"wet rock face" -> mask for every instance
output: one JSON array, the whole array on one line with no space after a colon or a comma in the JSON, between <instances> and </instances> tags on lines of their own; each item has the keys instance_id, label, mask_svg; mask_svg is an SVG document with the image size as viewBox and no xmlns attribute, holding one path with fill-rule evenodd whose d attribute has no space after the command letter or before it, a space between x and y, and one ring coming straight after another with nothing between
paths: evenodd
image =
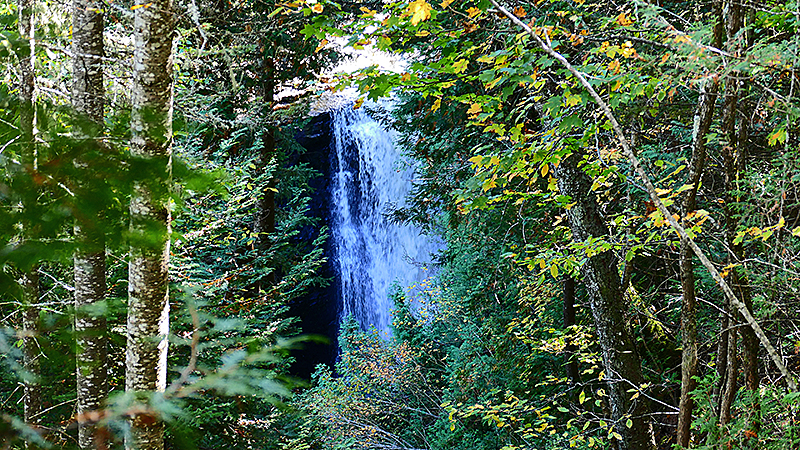
<instances>
[{"instance_id":1,"label":"wet rock face","mask_svg":"<svg viewBox=\"0 0 800 450\"><path fill-rule=\"evenodd\" d=\"M300 327L304 335L312 335L325 338L329 343L309 342L303 345L303 349L293 352L292 356L297 359L292 366L292 371L295 376L308 379L318 364L327 364L332 366L337 355L336 339L338 332L338 324L339 308L337 300L337 281L335 277L330 239L327 240L324 251L327 262L322 266L321 276L331 281L327 287L313 287L307 295L299 299L291 306L290 315L300 318ZM323 113L314 116L304 129L295 136L296 141L307 150L304 154L298 156L295 162L308 164L322 175L308 181L313 191L309 207L309 213L321 219L317 227L304 227L298 236L300 242L310 242L317 238L323 226L329 225L331 220L331 200L330 183L331 151L333 138L330 113Z\"/></svg>"}]
</instances>

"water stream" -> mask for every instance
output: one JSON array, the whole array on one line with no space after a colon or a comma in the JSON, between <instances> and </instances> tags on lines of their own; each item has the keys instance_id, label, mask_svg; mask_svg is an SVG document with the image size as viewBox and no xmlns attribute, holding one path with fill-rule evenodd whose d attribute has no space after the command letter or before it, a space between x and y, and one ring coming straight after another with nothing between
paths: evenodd
<instances>
[{"instance_id":1,"label":"water stream","mask_svg":"<svg viewBox=\"0 0 800 450\"><path fill-rule=\"evenodd\" d=\"M403 206L414 175L414 168L401 164L401 157L395 146L393 133L385 129L362 109L343 107L332 112L333 148L331 178L332 218L331 231L336 271L339 278L342 317L352 314L364 329L374 326L380 333L387 334L391 323L392 301L388 295L394 282L405 288L429 276L431 254L440 248L438 241L420 234L420 230L414 226L394 224L385 216L394 205Z\"/></svg>"}]
</instances>

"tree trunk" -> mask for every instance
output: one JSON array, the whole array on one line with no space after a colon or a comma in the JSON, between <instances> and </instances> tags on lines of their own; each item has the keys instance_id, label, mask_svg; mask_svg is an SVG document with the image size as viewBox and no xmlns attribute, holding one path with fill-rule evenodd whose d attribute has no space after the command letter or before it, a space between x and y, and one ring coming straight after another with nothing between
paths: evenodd
<instances>
[{"instance_id":1,"label":"tree trunk","mask_svg":"<svg viewBox=\"0 0 800 450\"><path fill-rule=\"evenodd\" d=\"M274 176L272 176L270 182L259 194L257 205L255 228L257 235L258 251L262 256L269 251L271 235L275 232L275 187ZM269 122L271 118L272 107L274 102L275 85L274 62L271 58L265 56L264 63L263 103L265 110L265 119ZM263 174L273 162L275 155L275 139L274 128L270 125L266 125L263 136L263 145L259 154L258 175ZM265 276L265 280L271 285L276 280L274 271ZM262 288L264 283L259 282L257 287Z\"/></svg>"},{"instance_id":2,"label":"tree trunk","mask_svg":"<svg viewBox=\"0 0 800 450\"><path fill-rule=\"evenodd\" d=\"M39 298L39 279L36 266L22 275L21 283L23 294L22 324L23 334L23 367L26 372L24 384L24 422L34 427L41 422L41 415L42 395L40 386L41 368L40 358L41 350L38 340L40 331L39 324L40 309L37 305Z\"/></svg>"},{"instance_id":3,"label":"tree trunk","mask_svg":"<svg viewBox=\"0 0 800 450\"><path fill-rule=\"evenodd\" d=\"M639 356L625 324L624 309L625 302L618 270L618 262L612 252L606 251L591 256L583 267L584 281L588 292L598 340L603 358L605 377L609 390L609 402L615 431L623 437L618 447L622 450L650 450L655 448L653 430L649 418L649 409L642 396L632 398L643 383ZM588 176L577 167L582 155L575 150L572 155L561 161L556 172L559 189L563 195L569 196L575 204L568 211L569 222L575 242L584 242L591 238L603 238L609 234L600 212L594 194L590 189L591 182ZM631 427L625 425L629 418L633 423Z\"/></svg>"},{"instance_id":4,"label":"tree trunk","mask_svg":"<svg viewBox=\"0 0 800 450\"><path fill-rule=\"evenodd\" d=\"M736 328L732 327L728 330L727 361L727 368L725 380L720 398L719 421L722 425L729 423L731 416L731 407L738 388L738 361L737 354L738 346L737 342L738 334Z\"/></svg>"},{"instance_id":5,"label":"tree trunk","mask_svg":"<svg viewBox=\"0 0 800 450\"><path fill-rule=\"evenodd\" d=\"M746 86L739 71L734 70L725 77L725 97L723 106L722 129L724 144L722 153L725 179L725 207L726 243L729 250L728 260L729 264L740 264L744 258L744 248L741 243L737 244L735 239L738 222L735 216L734 205L742 200L738 195L740 178L746 168L746 162L748 131L748 121L740 111L745 109L743 96ZM725 1L724 6L725 29L729 44L726 50L736 57L742 57L743 50L750 45L752 34L741 33L745 15L745 6L732 1ZM757 397L759 384L758 367L758 349L757 338L753 329L745 326L742 330L742 339L744 346L744 363L746 387ZM752 297L744 267L736 267L731 270L731 284L734 291L747 310L752 316ZM729 344L729 385L735 386L738 373L738 360L730 361L731 355L736 355L736 351L730 347L737 339L737 333L732 330ZM732 399L723 398L723 406L719 417L729 419L731 414L725 411ZM752 412L751 428L758 429L758 406ZM731 373L732 366L737 369L735 373ZM736 393L725 393L732 396Z\"/></svg>"},{"instance_id":6,"label":"tree trunk","mask_svg":"<svg viewBox=\"0 0 800 450\"><path fill-rule=\"evenodd\" d=\"M723 305L725 312L720 314L720 332L717 343L716 379L716 383L712 391L712 399L716 400L715 407L715 412L718 417L720 412L719 407L722 403L721 399L723 395L727 372L728 360L728 345L729 341L728 337L729 329L731 322L728 312L730 309L727 305Z\"/></svg>"},{"instance_id":7,"label":"tree trunk","mask_svg":"<svg viewBox=\"0 0 800 450\"><path fill-rule=\"evenodd\" d=\"M130 207L132 240L129 268L129 294L126 360L126 391L134 391L138 401L142 402L155 391L164 391L166 387L167 337L169 329L168 271L171 224L169 192L171 183L173 84L172 74L173 54L174 13L171 0L156 0L135 10L134 31L134 62L131 123L132 130L131 154L146 161L148 169L142 178L136 181ZM130 439L126 440L126 449L149 450L160 450L164 448L163 433L164 427L156 411L138 412L132 419Z\"/></svg>"},{"instance_id":8,"label":"tree trunk","mask_svg":"<svg viewBox=\"0 0 800 450\"><path fill-rule=\"evenodd\" d=\"M696 318L696 301L693 259L694 255L686 240L681 239L680 268L683 299L681 318L682 350L682 359L681 372L682 378L677 433L677 444L688 449L691 436L691 424L694 404L690 394L695 390L697 384L694 378L697 374L698 356L698 336ZM710 79L702 85L694 119L693 138L693 149L687 183L693 186L686 191L682 203L681 217L686 227L691 224L686 219L688 215L696 210L696 195L705 165L706 153L705 140L712 121L718 83L716 79Z\"/></svg>"},{"instance_id":9,"label":"tree trunk","mask_svg":"<svg viewBox=\"0 0 800 450\"><path fill-rule=\"evenodd\" d=\"M106 286L106 265L103 232L97 229L98 218L81 216L74 227L75 239L79 246L74 256L75 326L77 352L76 365L78 444L81 449L98 448L95 441L96 427L89 413L101 409L107 395L106 377L107 369L106 319L100 303L104 301ZM73 70L72 105L77 118L76 135L83 139L92 139L96 131L88 128L102 129L104 109L104 91L102 66L103 46L103 3L93 0L73 0ZM76 165L91 170L87 163L76 161ZM82 194L88 201L92 193L83 191Z\"/></svg>"},{"instance_id":10,"label":"tree trunk","mask_svg":"<svg viewBox=\"0 0 800 450\"><path fill-rule=\"evenodd\" d=\"M23 273L21 281L23 296L22 324L23 332L23 367L27 373L24 385L24 421L30 425L35 426L40 422L41 401L42 397L40 385L41 368L39 358L41 351L37 338L40 334L39 323L39 289L38 266L34 266ZM34 104L35 86L34 67L35 43L34 39L35 21L33 0L18 0L18 29L20 36L28 46L19 57L19 73L20 125L23 162L32 173L36 171L38 164L34 139L35 125L35 111ZM23 234L30 234L33 230L33 224L25 223L23 227Z\"/></svg>"},{"instance_id":11,"label":"tree trunk","mask_svg":"<svg viewBox=\"0 0 800 450\"><path fill-rule=\"evenodd\" d=\"M564 300L563 315L564 328L567 329L576 324L575 311L575 280L570 276L565 276L564 281L564 289L563 298ZM567 344L565 348L565 363L567 376L572 384L576 384L580 383L580 379L577 362L575 359L576 346L572 343L572 338L568 337Z\"/></svg>"},{"instance_id":12,"label":"tree trunk","mask_svg":"<svg viewBox=\"0 0 800 450\"><path fill-rule=\"evenodd\" d=\"M35 51L34 31L35 27L34 9L34 0L18 0L18 29L20 36L28 45L28 49L24 49L24 54L20 55L19 62L20 82L19 87L20 109L20 129L22 133L22 142L32 147L33 143L34 121L34 110L33 105L35 85L34 69Z\"/></svg>"}]
</instances>

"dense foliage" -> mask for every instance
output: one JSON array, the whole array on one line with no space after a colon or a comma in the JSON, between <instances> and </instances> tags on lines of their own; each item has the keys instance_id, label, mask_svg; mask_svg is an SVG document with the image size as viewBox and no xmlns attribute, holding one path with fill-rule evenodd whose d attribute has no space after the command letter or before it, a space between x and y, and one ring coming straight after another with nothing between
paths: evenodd
<instances>
[{"instance_id":1,"label":"dense foliage","mask_svg":"<svg viewBox=\"0 0 800 450\"><path fill-rule=\"evenodd\" d=\"M129 247L155 237L131 233L129 203L143 189L159 190L159 163L130 155L130 57L134 14L149 4L110 6L104 31L108 105L103 124L91 124L68 106L69 25L54 3L37 3L35 131L26 134L21 62L32 47L16 27L25 8L3 5L0 92L0 400L2 444L76 447L76 423L88 419L76 412L73 255L85 247L76 237L75 224L103 235L107 265L107 296L89 312L109 322L107 406L89 416L101 425L97 446L121 446L131 418L165 422L171 448L384 449L730 448L787 449L799 446L797 275L800 228L798 147L798 2L705 2L479 1L315 2L192 2L176 5L175 148L170 272L172 314L167 389L147 394L146 408L124 388ZM320 365L307 386L290 375L299 324L289 311L309 289L327 284L320 274L327 231L309 206L314 169L302 163L294 136L304 126L313 93L357 86L356 109L366 100L394 94L395 107L386 121L417 173L407 206L390 211L393 221L413 223L446 242L429 277L417 286L396 286L393 333L389 339L343 318L335 365ZM371 67L327 80L337 56L333 41L343 38L354 49L372 48L404 58L405 66L395 72ZM37 386L41 408L26 425L26 401Z\"/></svg>"}]
</instances>

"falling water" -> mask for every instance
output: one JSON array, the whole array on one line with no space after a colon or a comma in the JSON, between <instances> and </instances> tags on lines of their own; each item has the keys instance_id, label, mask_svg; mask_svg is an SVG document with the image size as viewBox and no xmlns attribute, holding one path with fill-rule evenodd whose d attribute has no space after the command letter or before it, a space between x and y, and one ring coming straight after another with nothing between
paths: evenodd
<instances>
[{"instance_id":1,"label":"falling water","mask_svg":"<svg viewBox=\"0 0 800 450\"><path fill-rule=\"evenodd\" d=\"M422 235L417 227L392 223L385 215L392 206L404 206L414 173L414 168L402 165L393 141L393 134L385 129L362 109L344 107L332 112L335 158L332 158L332 239L341 289L342 312L344 316L352 314L365 330L372 326L384 333L388 332L391 321L392 302L388 295L394 281L405 287L428 277L427 267L432 255L440 246L435 240Z\"/></svg>"}]
</instances>

